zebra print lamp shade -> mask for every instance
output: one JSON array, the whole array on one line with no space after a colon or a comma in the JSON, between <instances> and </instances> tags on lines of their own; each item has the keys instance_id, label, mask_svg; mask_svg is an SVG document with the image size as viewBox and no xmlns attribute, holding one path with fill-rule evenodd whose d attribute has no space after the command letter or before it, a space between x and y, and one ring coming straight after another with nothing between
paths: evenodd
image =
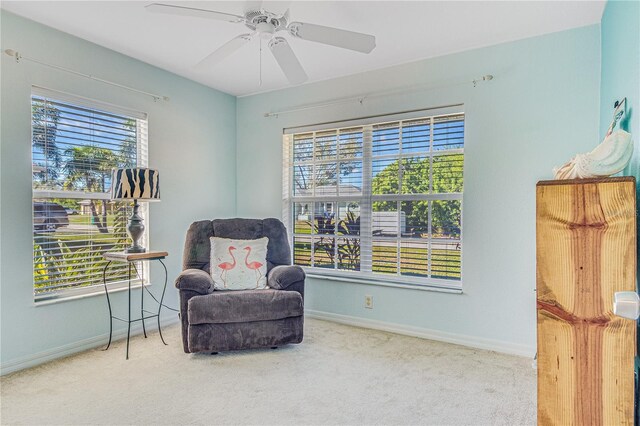
<instances>
[{"instance_id":1,"label":"zebra print lamp shade","mask_svg":"<svg viewBox=\"0 0 640 426\"><path fill-rule=\"evenodd\" d=\"M159 174L157 170L145 168L127 168L125 169L114 169L112 175L111 199L131 199L151 201L160 201Z\"/></svg>"},{"instance_id":2,"label":"zebra print lamp shade","mask_svg":"<svg viewBox=\"0 0 640 426\"><path fill-rule=\"evenodd\" d=\"M143 223L143 219L139 214L139 207L138 200L151 201L160 201L159 178L159 174L157 170L144 168L113 169L112 177L111 198L115 200L133 200L133 212L129 220L127 230L133 242L132 246L125 251L131 253L141 253L146 252L145 247L141 246L138 242L142 236L145 228Z\"/></svg>"}]
</instances>

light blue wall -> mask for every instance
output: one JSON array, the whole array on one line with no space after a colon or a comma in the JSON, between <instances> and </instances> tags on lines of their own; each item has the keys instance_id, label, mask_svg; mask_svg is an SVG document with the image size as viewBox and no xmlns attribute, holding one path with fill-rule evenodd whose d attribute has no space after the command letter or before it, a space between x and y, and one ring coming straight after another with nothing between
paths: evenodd
<instances>
[{"instance_id":1,"label":"light blue wall","mask_svg":"<svg viewBox=\"0 0 640 426\"><path fill-rule=\"evenodd\" d=\"M432 330L478 341L484 339L498 347L515 352L533 354L535 345L535 182L553 177L551 170L579 152L591 149L598 140L600 30L596 25L351 76L239 99L237 103L237 210L239 215L252 217L281 216L282 128L363 116L459 103L465 103L466 121L463 273L464 295L459 295L310 279L305 305L308 309ZM496 79L475 88L470 84L371 99L362 104L348 104L266 118L264 112L287 109L301 105L375 92L420 86L437 86L469 80L491 73ZM374 295L374 310L364 309L364 294Z\"/></svg>"},{"instance_id":2,"label":"light blue wall","mask_svg":"<svg viewBox=\"0 0 640 426\"><path fill-rule=\"evenodd\" d=\"M149 164L161 171L162 201L150 206L150 247L170 251L167 261L169 276L167 305L177 307L177 294L171 283L180 269L185 232L191 222L196 219L231 216L235 214L235 162L229 160L235 158L236 124L236 98L230 96L88 42L3 11L0 16L2 49L15 49L27 56L170 97L170 102L156 102L144 96L26 62L18 63L2 53L1 60L1 238L1 360L3 365L14 363L90 339L108 332L106 303L102 296L38 307L34 306L32 286L31 193L30 98L31 85L38 85L149 113ZM125 292L116 296L114 305L124 308ZM157 266L151 271L153 277L161 277L161 269Z\"/></svg>"},{"instance_id":3,"label":"light blue wall","mask_svg":"<svg viewBox=\"0 0 640 426\"><path fill-rule=\"evenodd\" d=\"M604 136L613 116L613 106L615 101L627 97L628 120L623 122L623 128L632 133L634 141L636 142L634 160L625 174L632 174L640 178L640 28L640 1L616 1L607 2L601 23L601 94L600 117L600 136Z\"/></svg>"}]
</instances>

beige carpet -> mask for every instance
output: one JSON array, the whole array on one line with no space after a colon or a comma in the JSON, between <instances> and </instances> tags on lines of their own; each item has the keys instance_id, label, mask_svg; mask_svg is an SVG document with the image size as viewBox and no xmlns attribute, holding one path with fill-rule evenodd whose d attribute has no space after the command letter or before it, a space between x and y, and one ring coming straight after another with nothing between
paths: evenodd
<instances>
[{"instance_id":1,"label":"beige carpet","mask_svg":"<svg viewBox=\"0 0 640 426\"><path fill-rule=\"evenodd\" d=\"M528 359L426 340L309 319L305 325L305 341L299 345L291 345L274 350L259 350L208 355L188 355L182 352L178 326L167 328L165 335L170 346L162 346L156 333L145 341L140 335L132 340L129 362L124 360L124 341L117 342L109 351L92 350L61 360L6 376L1 379L1 424L6 425L17 424L279 424L341 424L514 425L535 424L535 373Z\"/></svg>"}]
</instances>

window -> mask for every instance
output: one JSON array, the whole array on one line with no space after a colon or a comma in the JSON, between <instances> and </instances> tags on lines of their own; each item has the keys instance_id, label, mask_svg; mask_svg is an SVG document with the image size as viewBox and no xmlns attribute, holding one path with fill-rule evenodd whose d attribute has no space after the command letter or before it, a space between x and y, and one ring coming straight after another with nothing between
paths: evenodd
<instances>
[{"instance_id":1,"label":"window","mask_svg":"<svg viewBox=\"0 0 640 426\"><path fill-rule=\"evenodd\" d=\"M145 166L147 159L147 122L144 114L127 111L120 108L39 88L33 88L31 100L32 152L34 294L36 301L97 291L102 283L102 271L106 263L102 255L109 251L122 251L130 244L126 230L130 209L126 203L112 202L109 195L112 168ZM113 264L108 275L109 282L120 282L128 278L127 265Z\"/></svg>"},{"instance_id":2,"label":"window","mask_svg":"<svg viewBox=\"0 0 640 426\"><path fill-rule=\"evenodd\" d=\"M284 131L283 216L291 235L294 264L303 266L311 273L412 285L459 289L461 281L464 113L451 113L393 121L369 123L340 128L304 129Z\"/></svg>"}]
</instances>

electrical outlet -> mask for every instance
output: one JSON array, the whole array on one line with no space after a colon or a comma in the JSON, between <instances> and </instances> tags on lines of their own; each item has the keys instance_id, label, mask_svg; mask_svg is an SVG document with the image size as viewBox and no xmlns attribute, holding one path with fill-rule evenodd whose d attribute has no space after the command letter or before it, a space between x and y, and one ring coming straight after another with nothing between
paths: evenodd
<instances>
[{"instance_id":1,"label":"electrical outlet","mask_svg":"<svg viewBox=\"0 0 640 426\"><path fill-rule=\"evenodd\" d=\"M365 302L364 307L368 309L373 309L373 297L370 295L365 295Z\"/></svg>"}]
</instances>

